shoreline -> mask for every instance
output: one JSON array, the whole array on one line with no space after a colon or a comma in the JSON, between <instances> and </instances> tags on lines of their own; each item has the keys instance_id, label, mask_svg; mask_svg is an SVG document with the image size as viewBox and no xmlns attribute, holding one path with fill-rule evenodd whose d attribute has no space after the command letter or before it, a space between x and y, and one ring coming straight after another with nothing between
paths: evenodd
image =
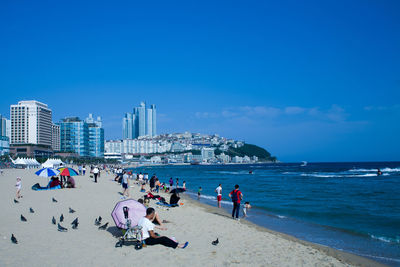
<instances>
[{"instance_id":1,"label":"shoreline","mask_svg":"<svg viewBox=\"0 0 400 267\"><path fill-rule=\"evenodd\" d=\"M296 242L306 246L309 246L320 251L325 254L329 256L333 257L342 262L355 266L362 266L369 267L376 266L383 267L388 265L383 264L368 258L364 257L354 254L339 250L326 246L299 239L293 236L280 232L272 230L266 227L261 226L250 221L246 219L242 219L237 223L242 223L254 228L258 231L262 232L266 232L271 234L276 235L289 241ZM230 215L224 208L220 208L204 203L198 201L194 199L188 195L180 194L181 198L191 203L191 205L197 206L205 210L206 212L218 215L224 217L229 220L232 220Z\"/></svg>"}]
</instances>

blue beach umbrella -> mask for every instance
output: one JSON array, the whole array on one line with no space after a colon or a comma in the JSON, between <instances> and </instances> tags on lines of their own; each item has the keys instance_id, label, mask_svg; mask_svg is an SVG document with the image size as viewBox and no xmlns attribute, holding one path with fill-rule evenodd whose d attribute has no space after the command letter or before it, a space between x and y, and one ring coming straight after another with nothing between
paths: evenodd
<instances>
[{"instance_id":1,"label":"blue beach umbrella","mask_svg":"<svg viewBox=\"0 0 400 267\"><path fill-rule=\"evenodd\" d=\"M60 172L59 171L52 168L44 168L40 170L35 173L37 176L46 177L50 177L59 175Z\"/></svg>"}]
</instances>

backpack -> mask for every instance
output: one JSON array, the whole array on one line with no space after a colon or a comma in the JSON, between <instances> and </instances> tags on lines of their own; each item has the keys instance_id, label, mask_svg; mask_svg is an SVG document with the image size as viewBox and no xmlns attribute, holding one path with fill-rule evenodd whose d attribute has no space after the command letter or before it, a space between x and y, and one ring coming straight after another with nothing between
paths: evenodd
<instances>
[{"instance_id":1,"label":"backpack","mask_svg":"<svg viewBox=\"0 0 400 267\"><path fill-rule=\"evenodd\" d=\"M239 200L239 195L238 197L239 193L239 190L233 190L231 193L232 202L233 202L237 203Z\"/></svg>"}]
</instances>

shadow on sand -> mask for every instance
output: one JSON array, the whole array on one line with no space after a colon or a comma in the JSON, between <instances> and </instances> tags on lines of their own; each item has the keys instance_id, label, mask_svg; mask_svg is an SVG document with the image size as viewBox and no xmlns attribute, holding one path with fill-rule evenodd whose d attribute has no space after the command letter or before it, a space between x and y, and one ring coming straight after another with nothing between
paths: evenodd
<instances>
[{"instance_id":1,"label":"shadow on sand","mask_svg":"<svg viewBox=\"0 0 400 267\"><path fill-rule=\"evenodd\" d=\"M119 228L115 226L111 226L109 227L108 227L106 231L112 234L113 237L118 238L122 236L123 236L122 230Z\"/></svg>"}]
</instances>

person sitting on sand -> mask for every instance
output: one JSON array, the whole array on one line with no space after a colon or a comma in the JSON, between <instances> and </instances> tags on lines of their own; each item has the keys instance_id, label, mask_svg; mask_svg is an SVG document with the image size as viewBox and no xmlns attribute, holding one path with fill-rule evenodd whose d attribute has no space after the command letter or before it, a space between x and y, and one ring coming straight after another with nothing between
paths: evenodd
<instances>
[{"instance_id":1,"label":"person sitting on sand","mask_svg":"<svg viewBox=\"0 0 400 267\"><path fill-rule=\"evenodd\" d=\"M58 178L59 177L52 177L51 180L50 184L50 188L58 186L61 186L60 182Z\"/></svg>"},{"instance_id":2,"label":"person sitting on sand","mask_svg":"<svg viewBox=\"0 0 400 267\"><path fill-rule=\"evenodd\" d=\"M147 208L146 212L146 216L141 218L139 221L138 226L142 226L142 234L144 242L147 245L153 245L160 244L169 247L174 248L174 249L178 247L183 249L187 247L188 246L188 242L184 243L185 244L180 244L167 237L157 235L154 231L155 227L161 230L163 230L166 228L157 226L152 222L154 219L156 214L154 209L150 207L151 208Z\"/></svg>"},{"instance_id":3,"label":"person sitting on sand","mask_svg":"<svg viewBox=\"0 0 400 267\"><path fill-rule=\"evenodd\" d=\"M66 187L69 188L75 188L75 180L70 176L68 176L67 181Z\"/></svg>"},{"instance_id":4,"label":"person sitting on sand","mask_svg":"<svg viewBox=\"0 0 400 267\"><path fill-rule=\"evenodd\" d=\"M159 226L162 227L166 229L163 223L170 223L169 221L165 220L161 220L157 212L155 214L154 220L152 222L157 225L161 225ZM144 200L141 198L140 197L137 201L142 204L144 205Z\"/></svg>"},{"instance_id":5,"label":"person sitting on sand","mask_svg":"<svg viewBox=\"0 0 400 267\"><path fill-rule=\"evenodd\" d=\"M178 205L178 203L180 199L179 195L175 192L171 195L170 200L170 205Z\"/></svg>"}]
</instances>

